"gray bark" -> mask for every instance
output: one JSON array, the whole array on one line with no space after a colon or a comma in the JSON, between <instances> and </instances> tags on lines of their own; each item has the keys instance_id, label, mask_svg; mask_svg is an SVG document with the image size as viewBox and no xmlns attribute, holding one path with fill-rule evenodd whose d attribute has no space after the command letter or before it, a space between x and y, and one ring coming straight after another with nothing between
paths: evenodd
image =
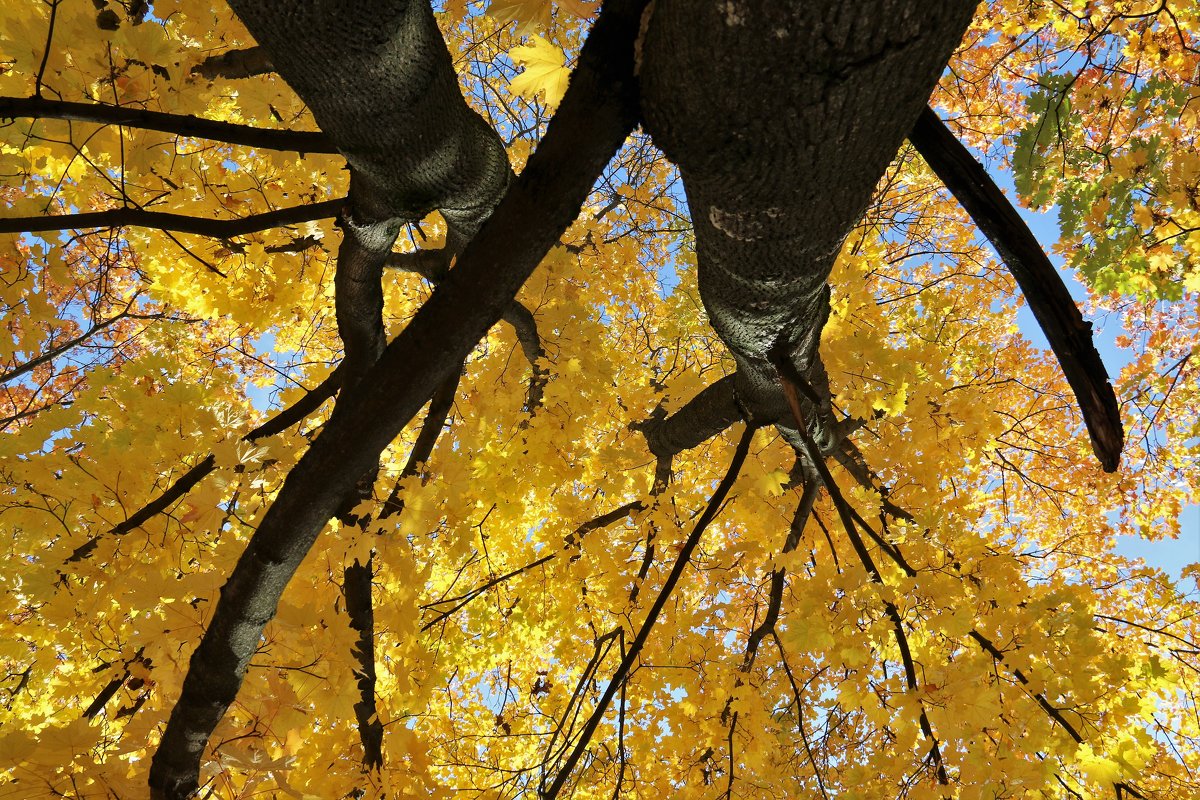
<instances>
[{"instance_id":1,"label":"gray bark","mask_svg":"<svg viewBox=\"0 0 1200 800\"><path fill-rule=\"evenodd\" d=\"M749 420L769 422L782 418L787 410L772 358L786 358L814 389L819 402L806 409L810 430L824 451L836 446L825 375L817 348L828 309L827 277L846 234L864 210L876 184L916 120L952 50L960 40L977 2L969 0L780 3L761 0L695 3L684 0L656 0L642 43L640 72L645 125L665 154L680 166L696 232L700 294L714 328L737 361L736 399Z\"/></svg>"}]
</instances>

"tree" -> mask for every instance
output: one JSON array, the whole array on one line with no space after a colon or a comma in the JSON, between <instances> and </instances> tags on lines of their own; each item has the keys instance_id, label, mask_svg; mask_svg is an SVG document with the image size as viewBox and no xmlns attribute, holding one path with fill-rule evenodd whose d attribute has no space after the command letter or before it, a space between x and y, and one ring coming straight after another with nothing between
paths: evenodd
<instances>
[{"instance_id":1,"label":"tree","mask_svg":"<svg viewBox=\"0 0 1200 800\"><path fill-rule=\"evenodd\" d=\"M4 252L3 532L9 547L0 768L18 796L139 797L247 796L684 796L1181 797L1198 791L1196 602L1165 575L1113 553L1116 533L1170 534L1199 483L1195 315L1197 10L1160 3L717 3L515 0L490 4L231 2L234 14L189 1L69 6L50 0L4 16L1 88ZM1060 206L1060 249L1092 284L1092 310L1118 316L1136 353L1113 386L1063 280L975 154L1011 167L1025 202ZM1041 352L1014 325L1019 289L1052 347Z\"/></svg>"}]
</instances>

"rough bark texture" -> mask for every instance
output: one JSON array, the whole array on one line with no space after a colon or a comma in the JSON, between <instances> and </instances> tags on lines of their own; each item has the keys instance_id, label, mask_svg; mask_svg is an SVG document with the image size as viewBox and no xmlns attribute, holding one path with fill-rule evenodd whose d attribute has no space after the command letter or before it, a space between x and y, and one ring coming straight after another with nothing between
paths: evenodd
<instances>
[{"instance_id":1,"label":"rough bark texture","mask_svg":"<svg viewBox=\"0 0 1200 800\"><path fill-rule=\"evenodd\" d=\"M321 129L348 160L352 175L351 216L360 225L394 218L417 220L438 208L454 226L477 227L499 200L510 172L500 138L463 100L449 54L428 2L411 0L333 2L305 0L232 0L231 6L267 53L275 70L308 105Z\"/></svg>"},{"instance_id":2,"label":"rough bark texture","mask_svg":"<svg viewBox=\"0 0 1200 800\"><path fill-rule=\"evenodd\" d=\"M643 1L607 2L587 41L562 104L521 176L509 188L503 201L461 254L456 267L360 382L342 397L341 407L288 476L221 593L213 618L193 657L184 684L152 764L150 781L153 798L187 798L197 787L200 761L209 737L236 695L266 623L273 617L282 592L324 526L360 477L375 465L379 455L501 315L529 275L575 217L594 181L638 120L632 53ZM350 8L345 13L379 22L371 8Z\"/></svg>"},{"instance_id":3,"label":"rough bark texture","mask_svg":"<svg viewBox=\"0 0 1200 800\"><path fill-rule=\"evenodd\" d=\"M450 228L451 241L468 241L499 200L511 176L503 145L496 133L464 101L449 54L428 3L423 0L342 3L293 0L232 0L231 6L264 49L273 68L308 105L320 127L350 163L351 188L342 217L343 242L339 249L336 290L338 327L346 350L346 384L353 387L379 356L386 342L382 320L381 276L384 262L402 225L440 209Z\"/></svg>"},{"instance_id":4,"label":"rough bark texture","mask_svg":"<svg viewBox=\"0 0 1200 800\"><path fill-rule=\"evenodd\" d=\"M769 354L780 352L815 389L819 407L805 410L813 435L825 451L835 446L825 375L817 350L828 307L827 278L844 238L869 201L873 188L916 120L952 50L960 40L976 4L971 0L776 3L765 0L695 3L682 0L656 0L642 42L640 72L645 122L656 143L680 166L696 232L700 294L712 324L737 361L736 398L749 420L773 421L784 417L785 401Z\"/></svg>"}]
</instances>

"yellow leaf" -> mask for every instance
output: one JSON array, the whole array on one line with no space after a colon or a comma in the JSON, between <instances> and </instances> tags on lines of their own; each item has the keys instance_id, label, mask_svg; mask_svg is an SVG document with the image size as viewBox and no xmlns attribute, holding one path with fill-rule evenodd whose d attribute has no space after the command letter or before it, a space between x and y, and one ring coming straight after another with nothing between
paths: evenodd
<instances>
[{"instance_id":1,"label":"yellow leaf","mask_svg":"<svg viewBox=\"0 0 1200 800\"><path fill-rule=\"evenodd\" d=\"M517 31L519 35L527 35L536 29L544 30L549 27L551 19L551 5L549 0L491 0L486 13L501 23L515 21L519 24Z\"/></svg>"},{"instance_id":2,"label":"yellow leaf","mask_svg":"<svg viewBox=\"0 0 1200 800\"><path fill-rule=\"evenodd\" d=\"M512 48L508 54L517 65L524 67L524 71L510 81L510 89L513 93L531 99L537 92L543 92L547 105L552 109L556 108L566 90L571 70L564 66L565 58L561 50L540 36L533 36L532 44Z\"/></svg>"},{"instance_id":3,"label":"yellow leaf","mask_svg":"<svg viewBox=\"0 0 1200 800\"><path fill-rule=\"evenodd\" d=\"M784 485L788 483L789 477L786 472L777 469L766 474L761 478L759 486L760 490L765 494L775 497L781 496L784 492Z\"/></svg>"}]
</instances>

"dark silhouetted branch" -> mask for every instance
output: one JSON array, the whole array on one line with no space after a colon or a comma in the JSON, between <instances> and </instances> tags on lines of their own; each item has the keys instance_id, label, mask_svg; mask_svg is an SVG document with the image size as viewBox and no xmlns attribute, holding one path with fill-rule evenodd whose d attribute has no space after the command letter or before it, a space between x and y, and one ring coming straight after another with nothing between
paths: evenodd
<instances>
[{"instance_id":1,"label":"dark silhouetted branch","mask_svg":"<svg viewBox=\"0 0 1200 800\"><path fill-rule=\"evenodd\" d=\"M504 311L501 319L512 327L532 372L526 397L525 410L531 414L541 407L545 388L550 376L541 362L545 355L533 313L518 301L514 300ZM388 268L420 274L436 287L445 276L449 268L450 254L443 248L390 254L384 265Z\"/></svg>"},{"instance_id":2,"label":"dark silhouetted branch","mask_svg":"<svg viewBox=\"0 0 1200 800\"><path fill-rule=\"evenodd\" d=\"M375 555L373 551L364 565L356 560L344 570L343 590L350 627L359 635L351 654L358 666L356 670L359 699L353 706L363 752L363 767L370 772L383 767L383 724L379 717L376 696L377 675L375 659L375 637L372 586ZM380 512L381 519L403 511L404 505L401 489L402 481L416 474L429 459L448 418L461 376L461 370L446 380L433 395L424 421L395 486Z\"/></svg>"},{"instance_id":3,"label":"dark silhouetted branch","mask_svg":"<svg viewBox=\"0 0 1200 800\"><path fill-rule=\"evenodd\" d=\"M259 45L246 48L233 50L206 58L192 69L191 73L211 80L219 78L230 79L242 79L270 73L274 71L269 54Z\"/></svg>"},{"instance_id":4,"label":"dark silhouetted branch","mask_svg":"<svg viewBox=\"0 0 1200 800\"><path fill-rule=\"evenodd\" d=\"M105 532L94 535L74 550L64 563L76 563L89 557L104 536L121 536L136 529L152 518L168 509L189 492L202 480L216 469L215 455L210 454L179 478L160 495L120 523ZM251 442L274 435L296 424L312 413L338 390L341 382L340 370L334 370L315 388L307 393L299 400L244 436L243 441Z\"/></svg>"},{"instance_id":5,"label":"dark silhouetted branch","mask_svg":"<svg viewBox=\"0 0 1200 800\"><path fill-rule=\"evenodd\" d=\"M719 433L744 417L735 399L735 377L731 375L722 378L704 389L678 411L668 417L660 413L649 420L637 424L633 427L643 433L651 451L656 456L669 458L683 451L694 447Z\"/></svg>"},{"instance_id":6,"label":"dark silhouetted branch","mask_svg":"<svg viewBox=\"0 0 1200 800\"><path fill-rule=\"evenodd\" d=\"M720 510L741 469L748 452L756 428L748 425L741 436L728 469L682 547L674 564L647 615L581 732L577 741L549 787L539 793L540 800L554 800L563 789L571 773L589 744L592 736L620 687L625 683L663 609L678 583L705 531Z\"/></svg>"},{"instance_id":7,"label":"dark silhouetted branch","mask_svg":"<svg viewBox=\"0 0 1200 800\"><path fill-rule=\"evenodd\" d=\"M280 130L230 123L193 116L151 111L134 107L54 100L37 97L24 98L0 97L0 119L33 118L51 119L123 126L262 149L328 154L337 152L325 134L320 132Z\"/></svg>"},{"instance_id":8,"label":"dark silhouetted branch","mask_svg":"<svg viewBox=\"0 0 1200 800\"><path fill-rule=\"evenodd\" d=\"M73 348L83 343L93 336L108 327L124 319L143 320L157 320L166 318L166 315L158 313L148 314L141 314L131 313L127 309L110 318L100 321L78 336L59 345L23 363L0 375L0 384L6 383L31 371L44 364L48 363Z\"/></svg>"},{"instance_id":9,"label":"dark silhouetted branch","mask_svg":"<svg viewBox=\"0 0 1200 800\"><path fill-rule=\"evenodd\" d=\"M101 228L142 227L225 239L279 227L335 217L344 205L344 198L283 208L233 219L212 219L127 207L95 212L72 214L0 218L0 233L38 233L65 230L79 230Z\"/></svg>"},{"instance_id":10,"label":"dark silhouetted branch","mask_svg":"<svg viewBox=\"0 0 1200 800\"><path fill-rule=\"evenodd\" d=\"M773 363L779 373L783 390L796 425L807 458L833 502L848 538L870 580L881 586L886 585L858 530L861 518L845 499L833 478L817 444L813 439L805 424L798 387L807 392L812 390L788 358L777 357ZM891 623L905 673L907 689L915 696L919 690L915 665L899 609L891 600L883 600L884 609ZM931 743L929 755L934 765L936 777L940 785L948 785L949 781L939 743L925 709L924 703L918 696L919 725L926 739ZM871 533L870 528L863 523L861 527Z\"/></svg>"},{"instance_id":11,"label":"dark silhouetted branch","mask_svg":"<svg viewBox=\"0 0 1200 800\"><path fill-rule=\"evenodd\" d=\"M1117 470L1124 439L1118 403L1105 368L1092 339L1091 324L1084 320L1064 283L1028 227L985 170L928 106L921 114L909 138L916 149L984 233L1012 273L1049 342L1078 401L1096 455L1107 473Z\"/></svg>"},{"instance_id":12,"label":"dark silhouetted branch","mask_svg":"<svg viewBox=\"0 0 1200 800\"><path fill-rule=\"evenodd\" d=\"M157 800L182 800L197 791L200 764L209 736L235 698L266 623L274 616L283 591L325 525L362 475L376 464L380 454L499 319L524 282L571 223L601 171L632 130L639 116L633 64L633 48L644 3L639 0L608 0L583 46L565 96L539 145L492 215L461 253L456 266L353 391L341 399L346 412L333 416L288 476L224 586L209 625L193 658L151 766L151 796Z\"/></svg>"}]
</instances>

